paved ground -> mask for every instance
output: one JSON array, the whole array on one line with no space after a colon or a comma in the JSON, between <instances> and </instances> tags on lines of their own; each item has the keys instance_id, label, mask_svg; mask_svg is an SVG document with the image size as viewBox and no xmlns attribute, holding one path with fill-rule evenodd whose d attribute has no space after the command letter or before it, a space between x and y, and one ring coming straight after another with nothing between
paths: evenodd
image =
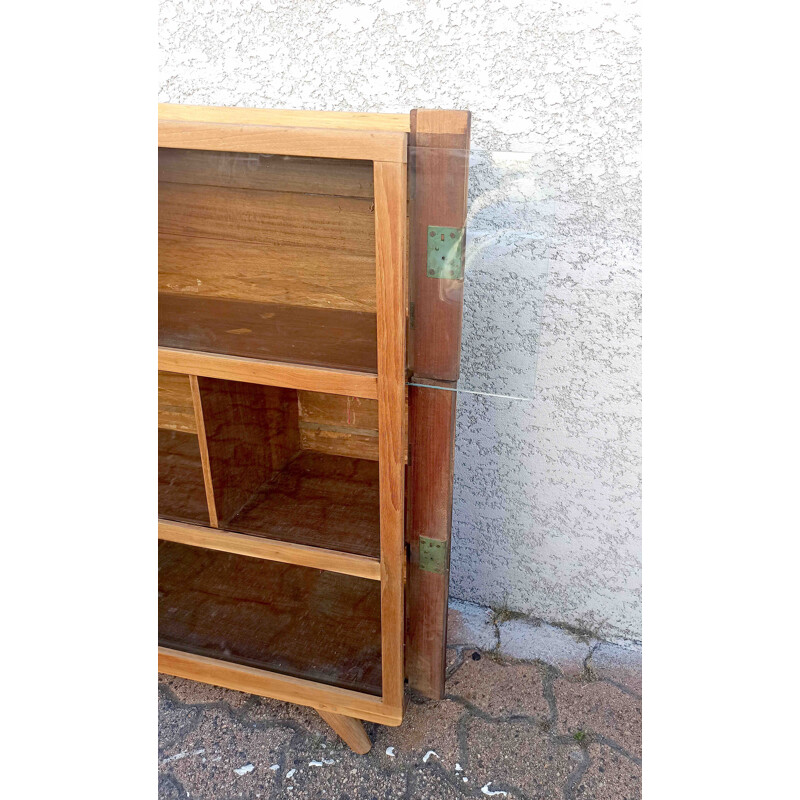
<instances>
[{"instance_id":1,"label":"paved ground","mask_svg":"<svg viewBox=\"0 0 800 800\"><path fill-rule=\"evenodd\" d=\"M403 726L395 728L366 724L374 748L367 756L354 755L313 711L166 676L159 676L159 796L162 800L257 798L352 800L496 798L536 798L565 800L632 800L641 796L641 649L616 646L582 635L458 602L450 609L447 696L440 703L411 697Z\"/></svg>"}]
</instances>

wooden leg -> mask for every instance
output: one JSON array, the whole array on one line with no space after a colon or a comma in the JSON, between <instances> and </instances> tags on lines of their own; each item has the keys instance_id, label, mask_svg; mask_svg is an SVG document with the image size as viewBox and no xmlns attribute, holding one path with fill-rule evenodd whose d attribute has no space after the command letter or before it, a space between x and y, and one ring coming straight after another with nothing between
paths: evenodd
<instances>
[{"instance_id":1,"label":"wooden leg","mask_svg":"<svg viewBox=\"0 0 800 800\"><path fill-rule=\"evenodd\" d=\"M371 748L371 742L364 729L362 722L358 719L326 711L318 710L319 714L352 750L358 754L366 754Z\"/></svg>"}]
</instances>

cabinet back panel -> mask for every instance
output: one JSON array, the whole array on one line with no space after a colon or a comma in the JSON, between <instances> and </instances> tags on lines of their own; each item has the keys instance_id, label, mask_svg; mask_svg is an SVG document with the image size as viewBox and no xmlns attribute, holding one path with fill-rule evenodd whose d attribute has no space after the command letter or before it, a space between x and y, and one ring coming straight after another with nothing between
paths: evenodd
<instances>
[{"instance_id":1,"label":"cabinet back panel","mask_svg":"<svg viewBox=\"0 0 800 800\"><path fill-rule=\"evenodd\" d=\"M303 391L298 391L298 399L300 442L302 449L337 455L373 460L378 461L378 425L377 400Z\"/></svg>"},{"instance_id":2,"label":"cabinet back panel","mask_svg":"<svg viewBox=\"0 0 800 800\"><path fill-rule=\"evenodd\" d=\"M196 433L197 431L189 376L174 373L158 371L158 428L189 433Z\"/></svg>"},{"instance_id":3,"label":"cabinet back panel","mask_svg":"<svg viewBox=\"0 0 800 800\"><path fill-rule=\"evenodd\" d=\"M159 210L159 290L164 292L282 304L375 312L376 301L374 206L363 179L364 167L357 162L333 162L333 168L320 170L318 163L327 164L327 159L290 159L198 151L164 151L191 154L160 157ZM361 192L360 197L327 193L303 193L302 189ZM352 163L354 176L347 172Z\"/></svg>"},{"instance_id":4,"label":"cabinet back panel","mask_svg":"<svg viewBox=\"0 0 800 800\"><path fill-rule=\"evenodd\" d=\"M324 194L368 198L373 197L373 168L371 162L217 151L159 148L159 180L177 183L200 184L310 194Z\"/></svg>"},{"instance_id":5,"label":"cabinet back panel","mask_svg":"<svg viewBox=\"0 0 800 800\"><path fill-rule=\"evenodd\" d=\"M295 390L200 377L198 381L208 448L211 478L219 524L223 528L259 487L283 469L292 456L299 452L299 439L297 431L297 403Z\"/></svg>"}]
</instances>

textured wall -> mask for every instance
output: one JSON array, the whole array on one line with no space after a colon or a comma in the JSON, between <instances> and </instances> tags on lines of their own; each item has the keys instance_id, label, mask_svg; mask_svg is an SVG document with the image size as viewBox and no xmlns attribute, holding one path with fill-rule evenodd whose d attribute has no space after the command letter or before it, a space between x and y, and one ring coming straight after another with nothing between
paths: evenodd
<instances>
[{"instance_id":1,"label":"textured wall","mask_svg":"<svg viewBox=\"0 0 800 800\"><path fill-rule=\"evenodd\" d=\"M527 612L551 621L587 627L605 637L640 638L640 169L640 60L637 4L628 1L482 0L332 2L324 0L168 0L160 5L161 102L364 111L405 111L414 107L470 108L473 118L462 388L482 393L460 395L451 590L455 597Z\"/></svg>"}]
</instances>

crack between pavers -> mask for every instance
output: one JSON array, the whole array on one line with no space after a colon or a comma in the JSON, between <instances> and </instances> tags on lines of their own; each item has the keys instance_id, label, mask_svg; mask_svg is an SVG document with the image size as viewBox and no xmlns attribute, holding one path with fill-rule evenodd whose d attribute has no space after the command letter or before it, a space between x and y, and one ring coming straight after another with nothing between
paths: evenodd
<instances>
[{"instance_id":1,"label":"crack between pavers","mask_svg":"<svg viewBox=\"0 0 800 800\"><path fill-rule=\"evenodd\" d=\"M574 800L575 796L574 793L579 783L587 772L591 762L587 747L581 746L582 760L567 778L562 789L564 800Z\"/></svg>"}]
</instances>

